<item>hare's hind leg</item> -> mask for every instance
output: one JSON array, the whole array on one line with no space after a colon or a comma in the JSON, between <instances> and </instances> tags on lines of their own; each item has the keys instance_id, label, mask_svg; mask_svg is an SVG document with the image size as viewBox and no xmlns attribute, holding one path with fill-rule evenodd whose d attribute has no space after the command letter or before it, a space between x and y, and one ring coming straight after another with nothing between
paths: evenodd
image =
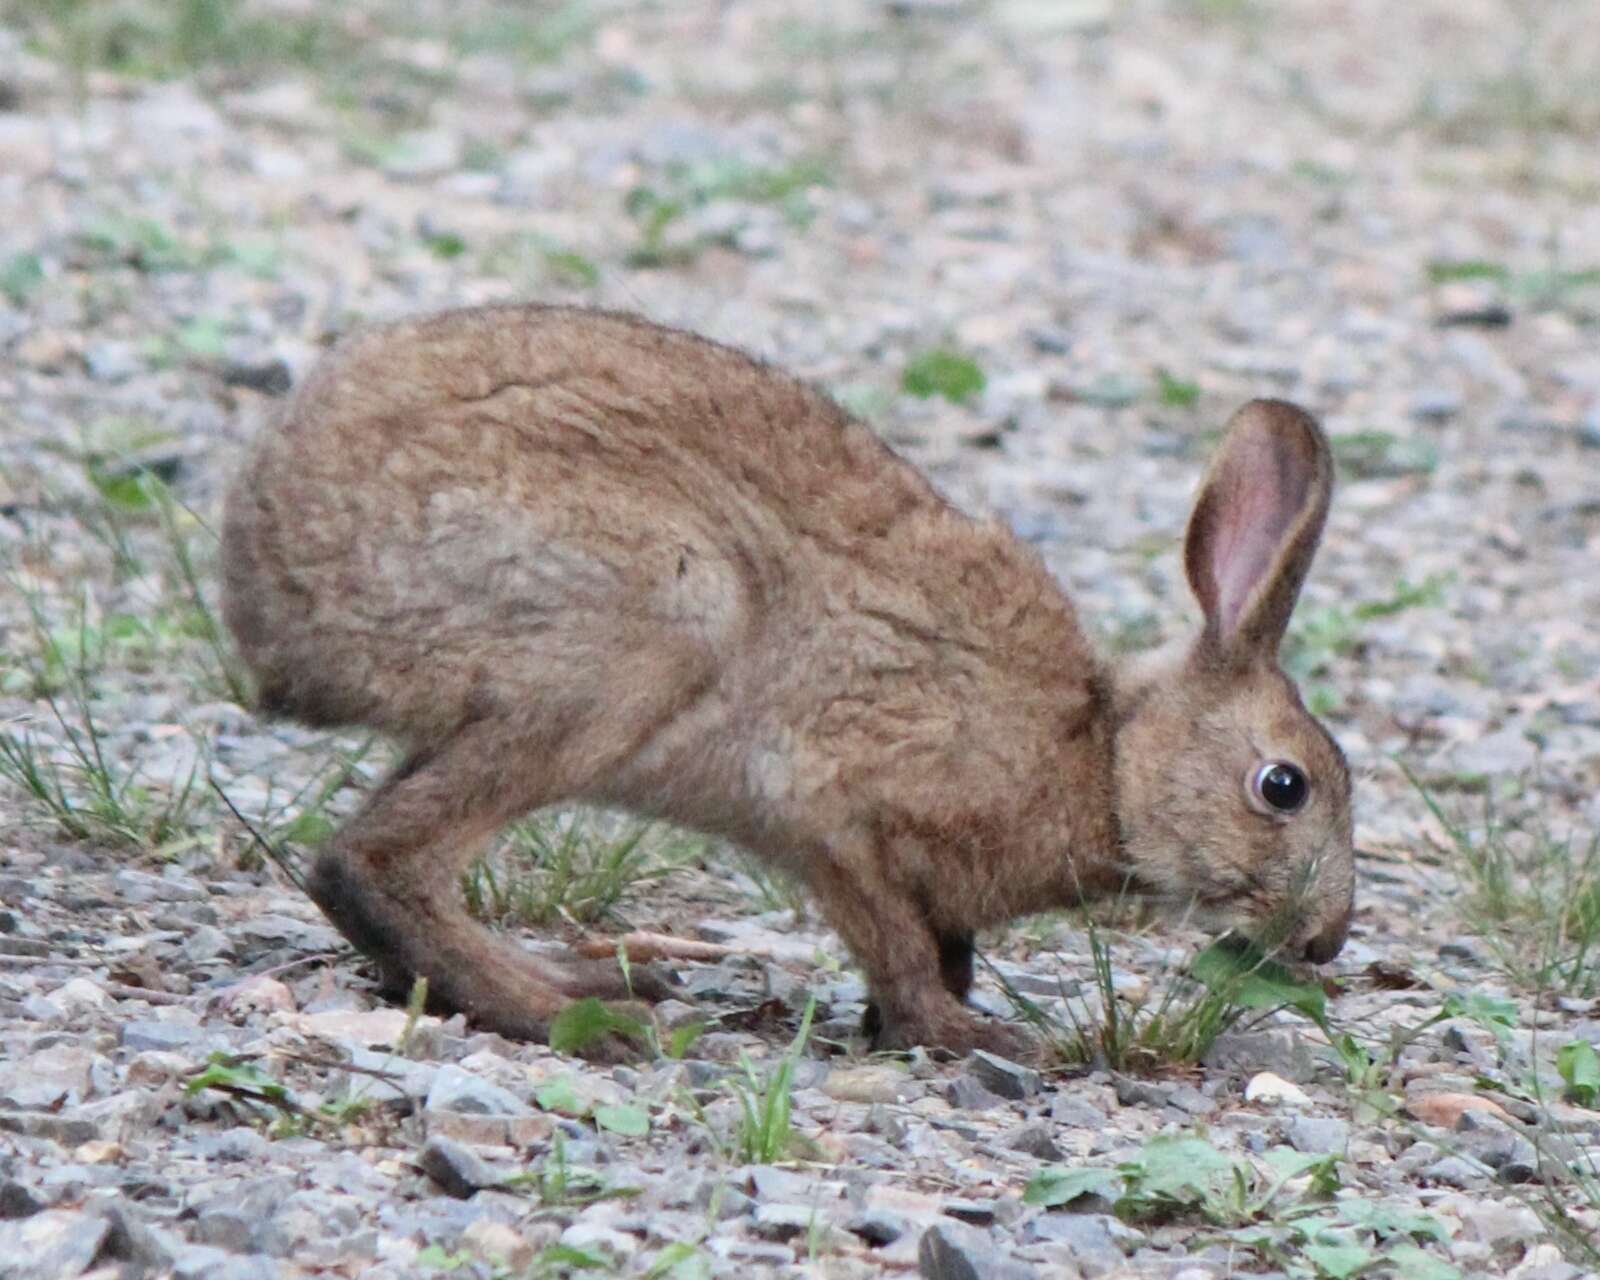
<instances>
[{"instance_id":1,"label":"hare's hind leg","mask_svg":"<svg viewBox=\"0 0 1600 1280\"><path fill-rule=\"evenodd\" d=\"M386 987L403 993L416 977L427 978L430 996L441 1005L465 1013L477 1025L520 1039L545 1040L550 1019L575 993L573 975L491 934L467 915L459 895L459 877L482 841L512 818L572 792L552 755L493 721L466 726L437 749L408 759L369 799L319 856L307 886L312 897L351 943L377 961Z\"/></svg>"}]
</instances>

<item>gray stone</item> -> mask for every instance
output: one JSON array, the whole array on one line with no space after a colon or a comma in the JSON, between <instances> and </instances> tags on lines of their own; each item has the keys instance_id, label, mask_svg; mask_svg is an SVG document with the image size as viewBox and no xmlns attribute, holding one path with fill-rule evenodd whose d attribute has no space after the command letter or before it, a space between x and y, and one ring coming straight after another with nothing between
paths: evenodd
<instances>
[{"instance_id":1,"label":"gray stone","mask_svg":"<svg viewBox=\"0 0 1600 1280\"><path fill-rule=\"evenodd\" d=\"M446 1065L439 1069L428 1091L424 1106L429 1110L457 1111L475 1114L521 1116L531 1114L529 1106L509 1091L454 1065Z\"/></svg>"},{"instance_id":2,"label":"gray stone","mask_svg":"<svg viewBox=\"0 0 1600 1280\"><path fill-rule=\"evenodd\" d=\"M1085 1277L1096 1277L1124 1266L1127 1254L1142 1246L1145 1237L1108 1213L1056 1212L1044 1213L1028 1222L1025 1231L1027 1238L1064 1245Z\"/></svg>"},{"instance_id":3,"label":"gray stone","mask_svg":"<svg viewBox=\"0 0 1600 1280\"><path fill-rule=\"evenodd\" d=\"M443 1136L435 1135L428 1139L418 1157L420 1167L447 1194L459 1199L469 1198L479 1190L496 1185L500 1180L485 1162L463 1145Z\"/></svg>"},{"instance_id":4,"label":"gray stone","mask_svg":"<svg viewBox=\"0 0 1600 1280\"><path fill-rule=\"evenodd\" d=\"M1177 1085L1169 1081L1153 1081L1118 1075L1114 1079L1114 1086L1118 1102L1124 1107L1133 1106L1161 1107L1171 1104Z\"/></svg>"},{"instance_id":5,"label":"gray stone","mask_svg":"<svg viewBox=\"0 0 1600 1280\"><path fill-rule=\"evenodd\" d=\"M1060 1147L1055 1143L1050 1125L1043 1122L1031 1122L1013 1129L1002 1137L1001 1144L1005 1149L1022 1152L1045 1161L1058 1161L1064 1157Z\"/></svg>"},{"instance_id":6,"label":"gray stone","mask_svg":"<svg viewBox=\"0 0 1600 1280\"><path fill-rule=\"evenodd\" d=\"M1421 1170L1421 1176L1430 1182L1464 1189L1481 1187L1491 1177L1492 1171L1480 1161L1457 1155L1448 1155Z\"/></svg>"},{"instance_id":7,"label":"gray stone","mask_svg":"<svg viewBox=\"0 0 1600 1280\"><path fill-rule=\"evenodd\" d=\"M956 1199L946 1199L940 1204L944 1214L959 1221L980 1227L993 1225L997 1218L997 1202L992 1200Z\"/></svg>"},{"instance_id":8,"label":"gray stone","mask_svg":"<svg viewBox=\"0 0 1600 1280\"><path fill-rule=\"evenodd\" d=\"M1315 1063L1305 1038L1283 1030L1233 1032L1218 1036L1201 1062L1208 1069L1252 1077L1264 1070L1297 1084L1309 1082L1315 1074Z\"/></svg>"},{"instance_id":9,"label":"gray stone","mask_svg":"<svg viewBox=\"0 0 1600 1280\"><path fill-rule=\"evenodd\" d=\"M761 1239L787 1242L808 1234L820 1223L825 1221L814 1206L804 1204L776 1203L759 1205L752 1216L752 1232Z\"/></svg>"},{"instance_id":10,"label":"gray stone","mask_svg":"<svg viewBox=\"0 0 1600 1280\"><path fill-rule=\"evenodd\" d=\"M225 365L222 371L222 380L226 385L243 387L270 396L279 396L287 393L292 385L292 373L286 362L278 357L260 360L242 360L232 361Z\"/></svg>"},{"instance_id":11,"label":"gray stone","mask_svg":"<svg viewBox=\"0 0 1600 1280\"><path fill-rule=\"evenodd\" d=\"M1019 1101L1035 1095L1040 1091L1042 1081L1039 1072L1010 1060L982 1050L976 1050L967 1058L966 1070L995 1095L1008 1100Z\"/></svg>"},{"instance_id":12,"label":"gray stone","mask_svg":"<svg viewBox=\"0 0 1600 1280\"><path fill-rule=\"evenodd\" d=\"M1037 1274L1032 1266L1002 1257L986 1233L958 1223L940 1223L926 1229L918 1243L919 1274L926 1280L1034 1280Z\"/></svg>"},{"instance_id":13,"label":"gray stone","mask_svg":"<svg viewBox=\"0 0 1600 1280\"><path fill-rule=\"evenodd\" d=\"M94 1214L50 1209L22 1219L0 1222L0 1259L4 1264L4 1280L63 1280L80 1275L91 1266L99 1254L111 1227L105 1219Z\"/></svg>"},{"instance_id":14,"label":"gray stone","mask_svg":"<svg viewBox=\"0 0 1600 1280\"><path fill-rule=\"evenodd\" d=\"M133 1021L122 1024L118 1031L119 1042L123 1047L136 1051L158 1050L169 1051L191 1047L211 1038L202 1028L188 1024L151 1021Z\"/></svg>"},{"instance_id":15,"label":"gray stone","mask_svg":"<svg viewBox=\"0 0 1600 1280\"><path fill-rule=\"evenodd\" d=\"M184 940L182 946L185 958L195 965L203 963L233 954L233 943L227 934L217 927L203 924L194 927Z\"/></svg>"},{"instance_id":16,"label":"gray stone","mask_svg":"<svg viewBox=\"0 0 1600 1280\"><path fill-rule=\"evenodd\" d=\"M173 1259L171 1274L174 1280L279 1280L283 1270L275 1259L262 1254L238 1255L207 1245L192 1245L178 1251Z\"/></svg>"},{"instance_id":17,"label":"gray stone","mask_svg":"<svg viewBox=\"0 0 1600 1280\"><path fill-rule=\"evenodd\" d=\"M192 1145L197 1153L210 1160L240 1162L264 1158L271 1150L271 1143L257 1131L240 1126L218 1132L202 1132L192 1137Z\"/></svg>"},{"instance_id":18,"label":"gray stone","mask_svg":"<svg viewBox=\"0 0 1600 1280\"><path fill-rule=\"evenodd\" d=\"M84 352L84 358L90 377L96 381L110 383L124 382L144 371L145 365L136 347L130 342L110 340L91 343Z\"/></svg>"},{"instance_id":19,"label":"gray stone","mask_svg":"<svg viewBox=\"0 0 1600 1280\"><path fill-rule=\"evenodd\" d=\"M42 1211L45 1206L29 1189L20 1183L10 1180L0 1184L0 1220L12 1220L31 1216Z\"/></svg>"},{"instance_id":20,"label":"gray stone","mask_svg":"<svg viewBox=\"0 0 1600 1280\"><path fill-rule=\"evenodd\" d=\"M1420 390L1413 394L1408 406L1408 413L1414 419L1426 422L1441 422L1457 415L1462 408L1462 396L1457 392L1445 387L1428 387Z\"/></svg>"},{"instance_id":21,"label":"gray stone","mask_svg":"<svg viewBox=\"0 0 1600 1280\"><path fill-rule=\"evenodd\" d=\"M1062 1091L1052 1099L1050 1110L1051 1119L1064 1126L1101 1131L1110 1123L1107 1114L1099 1108L1072 1096Z\"/></svg>"},{"instance_id":22,"label":"gray stone","mask_svg":"<svg viewBox=\"0 0 1600 1280\"><path fill-rule=\"evenodd\" d=\"M1343 1152L1348 1145L1350 1129L1348 1122L1335 1118L1312 1117L1300 1115L1293 1118L1287 1126L1285 1135L1290 1145L1300 1152L1321 1154Z\"/></svg>"},{"instance_id":23,"label":"gray stone","mask_svg":"<svg viewBox=\"0 0 1600 1280\"><path fill-rule=\"evenodd\" d=\"M986 1110L1005 1105L1005 1100L988 1089L983 1082L973 1075L962 1074L949 1081L944 1090L945 1097L952 1107L962 1110Z\"/></svg>"},{"instance_id":24,"label":"gray stone","mask_svg":"<svg viewBox=\"0 0 1600 1280\"><path fill-rule=\"evenodd\" d=\"M221 1248L231 1253L247 1253L253 1251L254 1222L250 1216L240 1210L225 1206L213 1206L200 1213L197 1218L193 1235L196 1242Z\"/></svg>"},{"instance_id":25,"label":"gray stone","mask_svg":"<svg viewBox=\"0 0 1600 1280\"><path fill-rule=\"evenodd\" d=\"M850 1218L845 1224L846 1230L857 1236L873 1247L880 1247L893 1243L906 1233L907 1223L903 1217L883 1209L868 1209Z\"/></svg>"}]
</instances>

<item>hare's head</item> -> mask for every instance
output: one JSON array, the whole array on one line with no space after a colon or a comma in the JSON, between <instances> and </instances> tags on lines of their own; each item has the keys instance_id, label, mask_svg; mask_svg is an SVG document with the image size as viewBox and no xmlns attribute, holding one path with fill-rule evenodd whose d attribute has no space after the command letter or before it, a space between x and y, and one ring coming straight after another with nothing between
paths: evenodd
<instances>
[{"instance_id":1,"label":"hare's head","mask_svg":"<svg viewBox=\"0 0 1600 1280\"><path fill-rule=\"evenodd\" d=\"M1254 401L1235 414L1197 498L1186 536L1184 568L1205 619L1200 635L1183 650L1135 660L1116 672L1118 809L1128 870L1136 886L1178 904L1193 904L1202 916L1247 933L1265 945L1320 963L1335 956L1345 941L1351 915L1354 878L1350 778L1336 742L1307 711L1277 660L1279 645L1319 540L1330 499L1332 464L1326 441L1314 421L1297 407L1278 401Z\"/></svg>"}]
</instances>

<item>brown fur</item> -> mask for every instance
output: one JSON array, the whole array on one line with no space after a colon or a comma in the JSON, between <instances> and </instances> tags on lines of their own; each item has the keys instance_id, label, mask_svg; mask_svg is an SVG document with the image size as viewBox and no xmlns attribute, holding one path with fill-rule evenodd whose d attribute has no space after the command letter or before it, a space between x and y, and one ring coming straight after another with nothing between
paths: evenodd
<instances>
[{"instance_id":1,"label":"brown fur","mask_svg":"<svg viewBox=\"0 0 1600 1280\"><path fill-rule=\"evenodd\" d=\"M399 739L407 760L319 856L310 890L332 920L397 986L422 973L443 1001L508 1034L535 1038L576 993L621 994L615 977L537 960L470 923L457 900L457 877L482 840L515 816L556 801L585 800L655 816L730 839L802 878L867 972L880 1044L1017 1047L1013 1038L964 1009L974 931L1018 915L1133 888L1210 906L1231 923L1278 922L1293 947L1326 957L1343 941L1352 896L1348 780L1341 757L1275 666L1275 649L1321 531L1331 476L1321 432L1294 407L1259 401L1238 414L1191 523L1186 562L1208 625L1189 652L1122 668L1097 655L1043 562L1004 528L960 515L865 429L808 386L722 346L625 316L561 308L507 307L454 312L357 333L324 361L251 455L229 496L224 543L226 617L269 709L320 724L364 724ZM1313 781L1313 802L1290 820L1253 810L1247 780L1259 760L1296 760Z\"/></svg>"}]
</instances>

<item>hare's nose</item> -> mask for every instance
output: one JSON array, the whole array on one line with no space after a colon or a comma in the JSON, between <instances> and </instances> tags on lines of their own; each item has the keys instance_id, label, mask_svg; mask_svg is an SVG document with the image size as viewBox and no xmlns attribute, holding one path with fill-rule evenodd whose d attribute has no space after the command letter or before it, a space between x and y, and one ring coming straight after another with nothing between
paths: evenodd
<instances>
[{"instance_id":1,"label":"hare's nose","mask_svg":"<svg viewBox=\"0 0 1600 1280\"><path fill-rule=\"evenodd\" d=\"M1315 964L1323 964L1333 959L1340 952L1348 935L1350 920L1349 915L1345 914L1324 930L1310 938L1305 944L1303 954L1306 960Z\"/></svg>"}]
</instances>

